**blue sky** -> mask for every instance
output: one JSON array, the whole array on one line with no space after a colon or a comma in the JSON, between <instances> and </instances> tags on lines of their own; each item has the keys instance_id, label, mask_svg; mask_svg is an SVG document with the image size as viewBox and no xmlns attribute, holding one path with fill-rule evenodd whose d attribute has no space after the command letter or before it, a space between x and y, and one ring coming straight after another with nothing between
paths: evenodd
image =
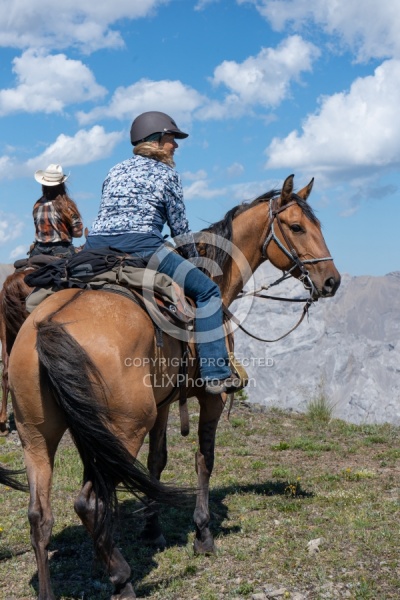
<instances>
[{"instance_id":1,"label":"blue sky","mask_svg":"<svg viewBox=\"0 0 400 600\"><path fill-rule=\"evenodd\" d=\"M398 0L201 0L34 0L1 0L0 13L0 263L9 263L24 256L34 236L31 210L41 190L33 177L34 171L59 162L69 174L68 187L89 229L99 206L102 182L111 166L131 155L129 129L134 116L147 110L160 110L169 113L191 137L180 142L175 158L183 182L189 222L194 232L221 218L233 206L269 190L280 188L286 176L294 172L297 189L316 177L310 201L322 223L325 238L339 271L353 275L382 275L399 269L400 183L400 13Z\"/></svg>"}]
</instances>

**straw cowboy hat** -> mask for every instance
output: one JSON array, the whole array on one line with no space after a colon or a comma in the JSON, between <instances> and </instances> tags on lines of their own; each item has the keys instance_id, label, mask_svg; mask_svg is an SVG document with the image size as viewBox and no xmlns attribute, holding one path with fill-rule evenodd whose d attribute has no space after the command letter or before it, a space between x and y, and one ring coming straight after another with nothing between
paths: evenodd
<instances>
[{"instance_id":1,"label":"straw cowboy hat","mask_svg":"<svg viewBox=\"0 0 400 600\"><path fill-rule=\"evenodd\" d=\"M41 184L47 186L55 186L65 182L69 175L64 175L61 165L51 164L44 170L37 170L34 175L36 181Z\"/></svg>"}]
</instances>

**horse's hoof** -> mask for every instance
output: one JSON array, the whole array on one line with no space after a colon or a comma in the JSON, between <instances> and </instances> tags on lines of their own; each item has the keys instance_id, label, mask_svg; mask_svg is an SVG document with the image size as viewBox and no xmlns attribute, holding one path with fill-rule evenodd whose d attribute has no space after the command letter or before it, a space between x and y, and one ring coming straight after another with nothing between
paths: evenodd
<instances>
[{"instance_id":1,"label":"horse's hoof","mask_svg":"<svg viewBox=\"0 0 400 600\"><path fill-rule=\"evenodd\" d=\"M118 593L111 596L111 600L132 600L137 598L132 585L131 583L127 583L124 587L124 589Z\"/></svg>"},{"instance_id":2,"label":"horse's hoof","mask_svg":"<svg viewBox=\"0 0 400 600\"><path fill-rule=\"evenodd\" d=\"M164 549L166 546L166 540L163 534L162 529L159 524L158 518L151 518L151 517L147 519L146 524L141 533L140 536L141 541L146 545L155 548Z\"/></svg>"},{"instance_id":3,"label":"horse's hoof","mask_svg":"<svg viewBox=\"0 0 400 600\"><path fill-rule=\"evenodd\" d=\"M216 548L214 543L214 539L208 527L201 530L196 526L196 534L194 540L194 553L200 555L211 555L216 553Z\"/></svg>"},{"instance_id":4,"label":"horse's hoof","mask_svg":"<svg viewBox=\"0 0 400 600\"><path fill-rule=\"evenodd\" d=\"M196 539L194 541L194 553L197 555L212 555L216 553L216 548L213 540L207 540L203 542L203 541Z\"/></svg>"},{"instance_id":5,"label":"horse's hoof","mask_svg":"<svg viewBox=\"0 0 400 600\"><path fill-rule=\"evenodd\" d=\"M10 431L7 421L0 421L0 436L6 436L8 435Z\"/></svg>"}]
</instances>

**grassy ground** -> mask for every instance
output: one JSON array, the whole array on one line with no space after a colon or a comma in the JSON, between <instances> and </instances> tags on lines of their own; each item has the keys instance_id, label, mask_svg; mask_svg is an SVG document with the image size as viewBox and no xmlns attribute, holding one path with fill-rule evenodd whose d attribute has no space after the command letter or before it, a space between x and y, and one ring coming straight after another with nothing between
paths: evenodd
<instances>
[{"instance_id":1,"label":"grassy ground","mask_svg":"<svg viewBox=\"0 0 400 600\"><path fill-rule=\"evenodd\" d=\"M308 415L289 414L274 410L266 411L237 402L228 421L224 413L218 432L215 468L212 480L211 503L213 525L218 551L214 557L194 557L192 547L193 536L192 510L162 509L162 520L168 545L163 552L141 546L138 535L142 524L138 502L121 493L121 512L116 542L132 567L137 597L152 600L207 600L261 598L324 599L337 598L384 600L400 598L399 529L399 501L400 429L390 426L356 426L337 420L328 420L323 410L310 411ZM52 498L55 520L50 556L52 578L57 600L101 600L110 598L111 587L101 568L93 559L91 543L73 510L73 501L79 487L82 468L67 435L58 454ZM3 487L0 492L0 598L4 600L29 600L36 597L37 583L35 560L30 546L28 522L26 517L28 496ZM180 436L177 409L173 407L169 429L169 463L163 479L191 485L195 485L194 456L196 442L197 403L190 400L191 433L185 440ZM22 452L16 432L0 440L0 462L22 466ZM318 540L315 552L307 544L312 540ZM145 462L146 447L140 458Z\"/></svg>"}]
</instances>

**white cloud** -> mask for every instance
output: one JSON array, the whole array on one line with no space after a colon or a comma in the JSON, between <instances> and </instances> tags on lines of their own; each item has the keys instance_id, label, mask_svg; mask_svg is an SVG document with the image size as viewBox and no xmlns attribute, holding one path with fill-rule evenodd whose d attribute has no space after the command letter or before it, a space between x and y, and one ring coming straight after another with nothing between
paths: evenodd
<instances>
[{"instance_id":1,"label":"white cloud","mask_svg":"<svg viewBox=\"0 0 400 600\"><path fill-rule=\"evenodd\" d=\"M264 48L255 56L250 56L241 63L226 60L216 67L212 80L215 86L223 85L230 91L223 102L210 102L198 111L198 117L203 119L241 116L248 112L248 106L276 107L285 99L290 96L290 86L293 81L299 81L301 73L312 71L313 62L321 55L319 49L311 43L305 41L300 37L296 35L284 39L276 48Z\"/></svg>"},{"instance_id":2,"label":"white cloud","mask_svg":"<svg viewBox=\"0 0 400 600\"><path fill-rule=\"evenodd\" d=\"M15 239L19 237L22 232L24 227L24 223L15 215L10 213L5 213L2 211L0 211L0 246Z\"/></svg>"},{"instance_id":3,"label":"white cloud","mask_svg":"<svg viewBox=\"0 0 400 600\"><path fill-rule=\"evenodd\" d=\"M212 120L233 119L239 118L245 115L249 115L252 112L248 105L246 105L238 95L228 94L222 102L215 100L206 101L205 104L198 109L195 114L196 118L202 121Z\"/></svg>"},{"instance_id":4,"label":"white cloud","mask_svg":"<svg viewBox=\"0 0 400 600\"><path fill-rule=\"evenodd\" d=\"M73 136L68 136L64 134L59 135L55 142L46 149L41 155L31 159L25 163L30 173L35 170L51 163L61 164L65 167L76 165L84 165L106 157L111 155L115 147L125 136L125 132L118 132L106 133L103 127L99 126L95 126L88 130L80 130Z\"/></svg>"},{"instance_id":5,"label":"white cloud","mask_svg":"<svg viewBox=\"0 0 400 600\"><path fill-rule=\"evenodd\" d=\"M261 181L250 181L233 185L229 187L229 194L232 199L238 202L251 201L263 194L274 189L280 189L282 185L282 181L276 182L272 182L268 180Z\"/></svg>"},{"instance_id":6,"label":"white cloud","mask_svg":"<svg viewBox=\"0 0 400 600\"><path fill-rule=\"evenodd\" d=\"M281 100L287 96L289 85L292 79L298 79L301 72L310 71L312 67L312 63L319 55L319 51L313 44L306 42L298 36L292 36L282 41L276 48L263 48L256 57L249 57L240 64L233 61L225 61L215 69L213 80L214 85L223 84L233 92L237 94L248 104L259 104L269 106L277 105Z\"/></svg>"},{"instance_id":7,"label":"white cloud","mask_svg":"<svg viewBox=\"0 0 400 600\"><path fill-rule=\"evenodd\" d=\"M313 63L319 56L319 51L315 46L296 35L286 39L276 48L263 48L257 56L247 58L241 63L225 61L215 68L211 83L216 86L224 86L230 91L222 102L210 100L191 87L184 84L180 81L163 80L157 81L142 79L133 85L116 89L108 105L100 106L88 112L79 111L76 116L80 124L84 125L103 118L131 119L135 115L147 110L159 110L161 105L165 111L184 123L189 123L192 113L200 120L237 118L249 113L249 107L259 105L266 107L275 107L290 95L290 84L294 81L299 81L301 73L311 71Z\"/></svg>"},{"instance_id":8,"label":"white cloud","mask_svg":"<svg viewBox=\"0 0 400 600\"><path fill-rule=\"evenodd\" d=\"M167 4L170 0L96 0L57 0L56 4L54 0L3 0L0 4L0 46L22 48L33 47L62 48L77 45L86 53L105 47L115 47L122 46L123 42L119 31L111 29L112 25L122 19L137 19L151 15L160 5Z\"/></svg>"},{"instance_id":9,"label":"white cloud","mask_svg":"<svg viewBox=\"0 0 400 600\"><path fill-rule=\"evenodd\" d=\"M240 202L250 201L272 189L280 188L283 182L272 182L267 180L249 181L241 183L227 185L221 188L212 188L210 180L205 170L200 170L196 172L183 172L181 175L184 182L189 181L194 181L189 185L184 185L184 196L185 200L189 200L202 199L206 200L218 197L224 197L231 198L232 202L242 203ZM226 170L231 177L242 174L244 167L239 163L234 163Z\"/></svg>"},{"instance_id":10,"label":"white cloud","mask_svg":"<svg viewBox=\"0 0 400 600\"><path fill-rule=\"evenodd\" d=\"M207 179L207 172L204 170L200 169L199 171L193 172L191 172L187 171L181 174L183 180L194 181Z\"/></svg>"},{"instance_id":11,"label":"white cloud","mask_svg":"<svg viewBox=\"0 0 400 600\"><path fill-rule=\"evenodd\" d=\"M80 124L86 124L104 118L115 118L123 120L132 120L134 116L142 112L152 110L160 110L161 106L163 111L170 114L180 125L180 121L188 124L192 112L205 102L204 98L194 89L178 81L161 80L157 81L143 79L128 87L121 87L117 88L108 106L98 107L88 113L80 112L76 115Z\"/></svg>"},{"instance_id":12,"label":"white cloud","mask_svg":"<svg viewBox=\"0 0 400 600\"><path fill-rule=\"evenodd\" d=\"M241 163L235 162L226 169L226 173L228 177L232 178L237 177L243 174L245 169L244 170L244 166Z\"/></svg>"},{"instance_id":13,"label":"white cloud","mask_svg":"<svg viewBox=\"0 0 400 600\"><path fill-rule=\"evenodd\" d=\"M201 179L203 180L198 180L186 187L184 187L184 196L186 200L190 200L198 198L207 199L222 196L226 193L227 189L226 188L214 189L209 189L209 184L207 180Z\"/></svg>"},{"instance_id":14,"label":"white cloud","mask_svg":"<svg viewBox=\"0 0 400 600\"><path fill-rule=\"evenodd\" d=\"M0 157L0 179L11 179L25 177L31 177L33 172L38 169L43 168L52 163L58 164L62 164L63 168L79 165L88 164L111 155L115 147L125 136L125 132L116 132L106 133L103 127L99 126L95 126L88 130L80 130L73 136L68 136L64 134L59 135L54 143L49 146L43 153L22 163L10 157L6 156Z\"/></svg>"},{"instance_id":15,"label":"white cloud","mask_svg":"<svg viewBox=\"0 0 400 600\"><path fill-rule=\"evenodd\" d=\"M28 50L13 61L13 70L16 75L17 83L15 88L0 90L0 116L22 111L30 113L41 112L48 113L61 112L66 105L99 98L105 95L106 91L103 87L97 84L91 71L80 61L68 59L64 54L52 55L46 55L45 53Z\"/></svg>"},{"instance_id":16,"label":"white cloud","mask_svg":"<svg viewBox=\"0 0 400 600\"><path fill-rule=\"evenodd\" d=\"M374 75L355 80L348 93L339 93L322 99L319 112L308 116L302 127L302 132L293 131L284 139L274 138L267 150L268 157L267 168L290 167L322 172L333 177L341 173L353 171L353 175L366 173L372 168L376 171L399 164L400 148L400 115L398 107L398 91L400 87L400 61L393 60L385 62L375 70Z\"/></svg>"},{"instance_id":17,"label":"white cloud","mask_svg":"<svg viewBox=\"0 0 400 600\"><path fill-rule=\"evenodd\" d=\"M194 8L195 11L199 11L203 10L207 6L211 4L219 2L221 0L198 0L198 1Z\"/></svg>"},{"instance_id":18,"label":"white cloud","mask_svg":"<svg viewBox=\"0 0 400 600\"><path fill-rule=\"evenodd\" d=\"M13 179L17 175L15 167L15 164L13 160L10 156L5 155L0 158L0 179Z\"/></svg>"},{"instance_id":19,"label":"white cloud","mask_svg":"<svg viewBox=\"0 0 400 600\"><path fill-rule=\"evenodd\" d=\"M26 245L19 245L11 251L9 255L9 258L13 260L20 258L25 258L27 254L28 250L28 246Z\"/></svg>"},{"instance_id":20,"label":"white cloud","mask_svg":"<svg viewBox=\"0 0 400 600\"><path fill-rule=\"evenodd\" d=\"M342 44L351 48L358 56L359 61L374 58L400 57L400 38L398 34L400 26L400 13L398 3L391 0L334 0L277 0L237 0L238 4L251 3L255 5L259 11L271 24L277 31L282 31L291 25L298 30L303 26L309 29L311 20L328 34L339 38Z\"/></svg>"}]
</instances>

